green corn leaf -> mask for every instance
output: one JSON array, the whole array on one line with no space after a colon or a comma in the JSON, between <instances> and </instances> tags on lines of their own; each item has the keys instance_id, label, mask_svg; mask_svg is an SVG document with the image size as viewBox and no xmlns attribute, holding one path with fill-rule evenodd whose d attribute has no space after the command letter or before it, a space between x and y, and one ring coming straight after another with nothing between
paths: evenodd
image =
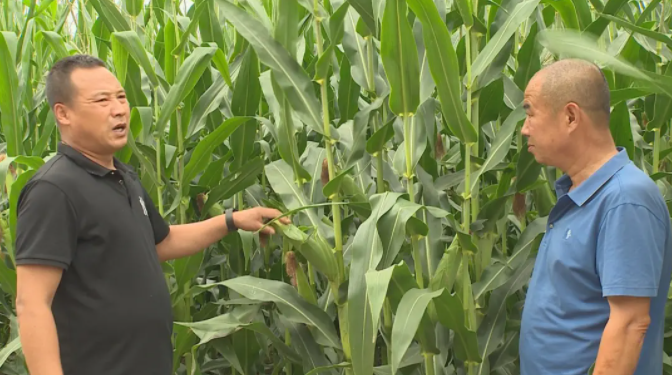
<instances>
[{"instance_id":1,"label":"green corn leaf","mask_svg":"<svg viewBox=\"0 0 672 375\"><path fill-rule=\"evenodd\" d=\"M391 266L379 271L374 269L367 271L365 275L367 294L369 297L369 306L371 313L373 330L371 340L374 341L378 332L379 322L381 313L392 275L396 266Z\"/></svg>"},{"instance_id":2,"label":"green corn leaf","mask_svg":"<svg viewBox=\"0 0 672 375\"><path fill-rule=\"evenodd\" d=\"M442 294L434 299L431 303L434 305L439 322L444 326L454 331L455 335L454 343L455 356L462 361L471 361L475 363L480 363L483 357L480 356L476 332L467 329L465 325L464 311L461 302L456 294L452 294L447 290L444 289Z\"/></svg>"},{"instance_id":3,"label":"green corn leaf","mask_svg":"<svg viewBox=\"0 0 672 375\"><path fill-rule=\"evenodd\" d=\"M175 322L175 325L187 327L200 339L199 346L214 340L228 336L240 327L244 325L251 324L254 318L258 314L260 307L259 303L258 304L246 305L234 308L231 312L208 319L195 322Z\"/></svg>"},{"instance_id":4,"label":"green corn leaf","mask_svg":"<svg viewBox=\"0 0 672 375\"><path fill-rule=\"evenodd\" d=\"M423 206L409 201L405 199L399 199L390 210L381 217L378 223L377 228L381 238L383 246L383 251L384 255L380 265L383 267L388 267L392 265L399 252L406 237L406 227L411 217L417 213Z\"/></svg>"},{"instance_id":5,"label":"green corn leaf","mask_svg":"<svg viewBox=\"0 0 672 375\"><path fill-rule=\"evenodd\" d=\"M532 249L532 246L539 236L545 234L547 218L543 217L536 219L527 226L519 238L510 256L505 263L496 263L486 268L482 276L480 281L473 284L474 299L479 299L483 294L495 289L506 283L513 273L528 257Z\"/></svg>"},{"instance_id":6,"label":"green corn leaf","mask_svg":"<svg viewBox=\"0 0 672 375\"><path fill-rule=\"evenodd\" d=\"M504 47L519 27L522 22L530 17L539 3L539 0L527 0L518 4L513 10L504 23L486 45L479 53L472 66L472 75L473 79L481 75Z\"/></svg>"},{"instance_id":7,"label":"green corn leaf","mask_svg":"<svg viewBox=\"0 0 672 375\"><path fill-rule=\"evenodd\" d=\"M666 134L669 121L672 117L672 98L664 94L655 94L654 112L654 116L647 125L647 129L654 129L658 128L661 129L661 134ZM665 70L665 76L672 76L672 64L668 64ZM623 130L622 139L630 147L630 143L625 138L625 130ZM632 150L634 153L634 143L632 146Z\"/></svg>"},{"instance_id":8,"label":"green corn leaf","mask_svg":"<svg viewBox=\"0 0 672 375\"><path fill-rule=\"evenodd\" d=\"M189 123L186 134L186 139L190 138L205 128L208 117L211 113L218 110L220 105L226 98L227 92L225 89L225 81L221 76L217 76L212 84L203 95L200 96L193 109L191 114Z\"/></svg>"},{"instance_id":9,"label":"green corn leaf","mask_svg":"<svg viewBox=\"0 0 672 375\"><path fill-rule=\"evenodd\" d=\"M197 6L204 6L204 11L198 14L198 17L194 16L194 19L198 18L200 35L203 42L214 42L220 50L225 51L226 47L224 36L217 13L215 11L214 0L197 0Z\"/></svg>"},{"instance_id":10,"label":"green corn leaf","mask_svg":"<svg viewBox=\"0 0 672 375\"><path fill-rule=\"evenodd\" d=\"M194 150L184 171L184 175L182 181L182 186L186 188L196 176L196 175L205 169L210 162L213 150L220 145L241 125L253 119L252 117L246 117L243 116L231 118L222 123L217 129L200 141Z\"/></svg>"},{"instance_id":11,"label":"green corn leaf","mask_svg":"<svg viewBox=\"0 0 672 375\"><path fill-rule=\"evenodd\" d=\"M609 25L609 20L601 16L598 17L598 18L585 28L584 32L593 34L595 36L600 36ZM600 14L614 15L617 14L620 9L627 4L628 0L609 0L603 9L596 8Z\"/></svg>"},{"instance_id":12,"label":"green corn leaf","mask_svg":"<svg viewBox=\"0 0 672 375\"><path fill-rule=\"evenodd\" d=\"M644 35L653 39L662 42L672 49L672 38L658 32L653 31L633 24L629 22L618 17L613 16L608 14L601 14L600 17L604 18L634 32Z\"/></svg>"},{"instance_id":13,"label":"green corn leaf","mask_svg":"<svg viewBox=\"0 0 672 375\"><path fill-rule=\"evenodd\" d=\"M139 37L135 31L123 31L121 32L116 32L112 33L112 38L117 40L120 45L124 47L129 54L133 57L137 64L141 66L145 72L151 84L154 89L158 88L159 84L159 80L153 66L148 57L145 49L144 49Z\"/></svg>"},{"instance_id":14,"label":"green corn leaf","mask_svg":"<svg viewBox=\"0 0 672 375\"><path fill-rule=\"evenodd\" d=\"M125 8L127 11L131 16L136 17L141 13L143 6L144 0L125 0Z\"/></svg>"},{"instance_id":15,"label":"green corn leaf","mask_svg":"<svg viewBox=\"0 0 672 375\"><path fill-rule=\"evenodd\" d=\"M260 23L244 11L226 0L217 0L223 12L224 17L234 25L236 29L250 44L256 51L260 61L271 68L276 75L277 82L284 92L300 119L318 133L323 134L320 106L318 102L310 79L303 69L291 55L268 32Z\"/></svg>"},{"instance_id":16,"label":"green corn leaf","mask_svg":"<svg viewBox=\"0 0 672 375\"><path fill-rule=\"evenodd\" d=\"M571 0L543 0L543 3L550 5L559 13L563 21L564 26L571 29L580 30L579 20L576 8L575 7L575 1Z\"/></svg>"},{"instance_id":17,"label":"green corn leaf","mask_svg":"<svg viewBox=\"0 0 672 375\"><path fill-rule=\"evenodd\" d=\"M516 192L521 192L531 186L536 182L541 170L542 165L538 163L534 157L528 150L527 145L524 144L519 154L519 158L516 167L516 179L513 187Z\"/></svg>"},{"instance_id":18,"label":"green corn leaf","mask_svg":"<svg viewBox=\"0 0 672 375\"><path fill-rule=\"evenodd\" d=\"M635 146L632 133L630 118L631 118L629 110L626 102L621 102L613 108L610 118L610 128L612 136L616 145L624 147L631 158L634 158Z\"/></svg>"},{"instance_id":19,"label":"green corn leaf","mask_svg":"<svg viewBox=\"0 0 672 375\"><path fill-rule=\"evenodd\" d=\"M253 49L249 48L244 57L241 64L241 69L235 83L231 105L231 111L236 116L253 116L257 113L262 93L261 86L259 80L259 69L258 60ZM234 156L233 168L236 169L240 168L252 153L258 125L256 121L244 124L233 133L231 137L231 146Z\"/></svg>"},{"instance_id":20,"label":"green corn leaf","mask_svg":"<svg viewBox=\"0 0 672 375\"><path fill-rule=\"evenodd\" d=\"M474 23L474 18L472 14L472 10L471 1L467 0L456 0L455 4L456 4L458 10L463 22L464 26L468 28L472 27Z\"/></svg>"},{"instance_id":21,"label":"green corn leaf","mask_svg":"<svg viewBox=\"0 0 672 375\"><path fill-rule=\"evenodd\" d=\"M348 292L348 319L353 369L355 375L370 374L373 370L373 363L375 342L371 339L374 330L366 284L366 272L376 269L383 255L382 243L376 225L380 217L390 210L401 194L388 192L383 194L377 194L371 197L373 211L371 215L358 229L353 240L352 261L349 275Z\"/></svg>"},{"instance_id":22,"label":"green corn leaf","mask_svg":"<svg viewBox=\"0 0 672 375\"><path fill-rule=\"evenodd\" d=\"M293 225L287 225L277 222L273 222L273 227L293 244L293 245L315 268L321 272L331 281L338 281L338 268L334 254L330 247L325 242L318 238L308 235Z\"/></svg>"},{"instance_id":23,"label":"green corn leaf","mask_svg":"<svg viewBox=\"0 0 672 375\"><path fill-rule=\"evenodd\" d=\"M354 9L348 7L344 22L344 34L342 42L343 48L349 62L352 67L351 74L352 78L358 86L364 88L368 91L374 91L375 87L372 86L374 82L373 73L369 70L368 59L368 50L367 43L357 31L358 20L361 20ZM373 54L374 70L377 68L377 51L375 49L370 52Z\"/></svg>"},{"instance_id":24,"label":"green corn leaf","mask_svg":"<svg viewBox=\"0 0 672 375\"><path fill-rule=\"evenodd\" d=\"M339 125L349 120L353 119L359 110L358 105L358 101L361 88L351 77L351 68L348 58L344 57L341 64L340 71L339 89L338 96L338 106L340 114Z\"/></svg>"},{"instance_id":25,"label":"green corn leaf","mask_svg":"<svg viewBox=\"0 0 672 375\"><path fill-rule=\"evenodd\" d=\"M623 59L611 55L598 46L596 39L585 34L581 35L571 30L552 30L548 29L539 33L538 37L539 43L554 53L584 59L605 65L617 72L634 78L640 81L650 83L672 97L672 86L668 77L645 71L639 69Z\"/></svg>"},{"instance_id":26,"label":"green corn leaf","mask_svg":"<svg viewBox=\"0 0 672 375\"><path fill-rule=\"evenodd\" d=\"M294 182L295 177L292 167L283 160L277 160L265 166L265 171L268 181L273 189L288 209L297 209L302 207L309 206L309 202L304 193ZM311 209L302 211L302 215L306 217L311 226L318 229L323 238L327 239L334 235L328 236L330 228L325 228L325 224L321 222L315 210Z\"/></svg>"},{"instance_id":27,"label":"green corn leaf","mask_svg":"<svg viewBox=\"0 0 672 375\"><path fill-rule=\"evenodd\" d=\"M239 174L230 174L220 181L218 185L212 188L201 212L201 217L205 217L213 206L218 202L228 199L238 193L251 186L256 182L258 177L262 172L264 168L264 162L262 158L256 158L249 161L244 165Z\"/></svg>"},{"instance_id":28,"label":"green corn leaf","mask_svg":"<svg viewBox=\"0 0 672 375\"><path fill-rule=\"evenodd\" d=\"M175 83L171 86L165 101L162 105L156 127L157 134L162 135L169 120L173 113L177 108L180 102L186 98L196 85L201 76L205 73L217 49L212 47L197 47L181 66L176 76Z\"/></svg>"},{"instance_id":29,"label":"green corn leaf","mask_svg":"<svg viewBox=\"0 0 672 375\"><path fill-rule=\"evenodd\" d=\"M65 45L63 38L59 34L52 31L41 31L37 34L44 37L44 38L55 52L57 58L61 59L70 55Z\"/></svg>"},{"instance_id":30,"label":"green corn leaf","mask_svg":"<svg viewBox=\"0 0 672 375\"><path fill-rule=\"evenodd\" d=\"M478 171L473 174L470 191L475 191L476 184L479 180L480 176L489 171L504 160L510 150L513 135L519 123L525 119L526 113L522 107L519 107L509 114L496 136L491 147L486 160Z\"/></svg>"},{"instance_id":31,"label":"green corn leaf","mask_svg":"<svg viewBox=\"0 0 672 375\"><path fill-rule=\"evenodd\" d=\"M12 354L17 351L21 349L21 342L19 337L16 337L4 347L0 350L0 367L2 367L5 362L9 357Z\"/></svg>"},{"instance_id":32,"label":"green corn leaf","mask_svg":"<svg viewBox=\"0 0 672 375\"><path fill-rule=\"evenodd\" d=\"M389 100L389 105L392 112L399 116L412 116L416 111L419 105L420 85L420 72L417 48L411 27L406 18L407 7L405 0L387 0L383 20L381 34L381 56L391 90Z\"/></svg>"},{"instance_id":33,"label":"green corn leaf","mask_svg":"<svg viewBox=\"0 0 672 375\"><path fill-rule=\"evenodd\" d=\"M392 355L391 364L392 373L396 373L402 358L406 352L413 338L428 305L432 299L442 294L443 290L431 291L424 289L418 289L414 288L405 293L399 305L393 325L392 331L391 350Z\"/></svg>"},{"instance_id":34,"label":"green corn leaf","mask_svg":"<svg viewBox=\"0 0 672 375\"><path fill-rule=\"evenodd\" d=\"M442 20L435 5L429 0L407 0L409 6L423 25L423 35L431 72L436 84L438 95L442 108L442 112L446 120L449 130L463 142L475 142L477 138L477 132L466 116L462 100L461 87L459 79L459 67L455 50L451 41L451 37L445 24Z\"/></svg>"},{"instance_id":35,"label":"green corn leaf","mask_svg":"<svg viewBox=\"0 0 672 375\"><path fill-rule=\"evenodd\" d=\"M377 153L382 151L386 143L390 141L394 135L394 118L385 125L379 129L367 140L366 145L366 151L373 155Z\"/></svg>"},{"instance_id":36,"label":"green corn leaf","mask_svg":"<svg viewBox=\"0 0 672 375\"><path fill-rule=\"evenodd\" d=\"M388 297L392 311L399 311L403 298L409 291L418 287L417 282L411 273L409 266L403 262L394 267L392 278L388 290ZM415 339L419 341L420 345L424 353L431 352L438 352L436 345L435 325L430 318L429 312L425 311L422 315L418 329L413 332Z\"/></svg>"},{"instance_id":37,"label":"green corn leaf","mask_svg":"<svg viewBox=\"0 0 672 375\"><path fill-rule=\"evenodd\" d=\"M530 31L517 55L517 59L519 66L514 75L514 83L522 90L526 87L531 78L539 71L541 67L538 44L536 40L540 24L536 23L531 27Z\"/></svg>"},{"instance_id":38,"label":"green corn leaf","mask_svg":"<svg viewBox=\"0 0 672 375\"><path fill-rule=\"evenodd\" d=\"M329 18L329 36L332 47L341 43L343 38L344 32L344 22L349 6L349 2L344 2Z\"/></svg>"},{"instance_id":39,"label":"green corn leaf","mask_svg":"<svg viewBox=\"0 0 672 375\"><path fill-rule=\"evenodd\" d=\"M379 97L372 103L360 111L356 114L352 123L352 136L353 144L344 167L344 168L348 169L357 163L364 155L367 141L366 139L371 113L379 108L383 104L385 97Z\"/></svg>"},{"instance_id":40,"label":"green corn leaf","mask_svg":"<svg viewBox=\"0 0 672 375\"><path fill-rule=\"evenodd\" d=\"M229 87L234 87L230 76L229 66L226 57L221 49L218 49L213 58L213 62L220 73Z\"/></svg>"},{"instance_id":41,"label":"green corn leaf","mask_svg":"<svg viewBox=\"0 0 672 375\"><path fill-rule=\"evenodd\" d=\"M572 0L579 20L581 30L585 30L585 28L592 23L593 19L592 15L591 10L588 3L584 0Z\"/></svg>"},{"instance_id":42,"label":"green corn leaf","mask_svg":"<svg viewBox=\"0 0 672 375\"><path fill-rule=\"evenodd\" d=\"M313 336L310 329L302 324L298 324L288 316L277 314L273 316L277 316L278 329L289 333L291 340L292 346L302 359L301 363L303 371L308 372L321 367L325 367L329 366L329 362L323 352L320 345ZM332 371L323 371L329 375L337 375Z\"/></svg>"},{"instance_id":43,"label":"green corn leaf","mask_svg":"<svg viewBox=\"0 0 672 375\"><path fill-rule=\"evenodd\" d=\"M10 228L11 238L16 239L16 228L17 220L18 202L21 192L32 176L36 173L36 169L30 169L25 171L18 175L18 176L11 186L11 191L9 195L9 206L10 210L9 221ZM14 254L10 254L11 258L14 259Z\"/></svg>"},{"instance_id":44,"label":"green corn leaf","mask_svg":"<svg viewBox=\"0 0 672 375\"><path fill-rule=\"evenodd\" d=\"M234 290L245 297L256 301L267 302L272 302L276 304L284 317L293 322L306 324L318 330L326 338L328 345L334 348L341 348L340 343L330 318L324 311L306 301L298 295L297 291L289 285L285 283L273 280L260 279L250 276L241 276L221 282L201 286L207 288L218 285L222 285Z\"/></svg>"},{"instance_id":45,"label":"green corn leaf","mask_svg":"<svg viewBox=\"0 0 672 375\"><path fill-rule=\"evenodd\" d=\"M6 265L4 261L0 261L0 290L1 290L13 297L16 297L17 293L17 288L16 271L10 268ZM2 365L0 362L0 368Z\"/></svg>"},{"instance_id":46,"label":"green corn leaf","mask_svg":"<svg viewBox=\"0 0 672 375\"><path fill-rule=\"evenodd\" d=\"M334 49L333 45L330 45L323 53L319 58L316 64L315 70L315 74L313 80L319 83L327 78L328 70L329 70Z\"/></svg>"},{"instance_id":47,"label":"green corn leaf","mask_svg":"<svg viewBox=\"0 0 672 375\"><path fill-rule=\"evenodd\" d=\"M507 307L506 300L508 296L522 288L529 280L534 263L534 259L528 259L517 269L508 281L494 292L489 301L488 311L484 319L479 326L478 332L479 351L481 358L486 358L500 345L504 338L507 312ZM482 363L477 368L476 375L486 375L487 367Z\"/></svg>"},{"instance_id":48,"label":"green corn leaf","mask_svg":"<svg viewBox=\"0 0 672 375\"><path fill-rule=\"evenodd\" d=\"M22 127L21 115L19 111L19 88L18 79L14 62L15 61L8 42L11 40L10 36L15 39L13 33L0 32L0 121L6 144L6 151L8 156L16 156L22 153L22 148L21 136L23 132Z\"/></svg>"},{"instance_id":49,"label":"green corn leaf","mask_svg":"<svg viewBox=\"0 0 672 375\"><path fill-rule=\"evenodd\" d=\"M377 36L378 29L378 25L374 15L373 4L373 0L347 0L348 3L355 9L370 32Z\"/></svg>"},{"instance_id":50,"label":"green corn leaf","mask_svg":"<svg viewBox=\"0 0 672 375\"><path fill-rule=\"evenodd\" d=\"M110 0L89 0L109 30L114 31L126 31L131 30L130 24L129 24L127 19L121 13L116 5Z\"/></svg>"}]
</instances>

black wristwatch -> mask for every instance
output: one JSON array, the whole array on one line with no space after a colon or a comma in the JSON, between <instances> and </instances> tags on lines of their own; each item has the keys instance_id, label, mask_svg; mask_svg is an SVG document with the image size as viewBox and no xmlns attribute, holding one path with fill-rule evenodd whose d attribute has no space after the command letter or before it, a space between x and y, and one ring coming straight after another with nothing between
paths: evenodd
<instances>
[{"instance_id":1,"label":"black wristwatch","mask_svg":"<svg viewBox=\"0 0 672 375\"><path fill-rule=\"evenodd\" d=\"M233 212L238 211L232 208L230 208L225 211L226 224L228 233L229 232L233 232L238 230L238 229L235 225L233 217Z\"/></svg>"}]
</instances>

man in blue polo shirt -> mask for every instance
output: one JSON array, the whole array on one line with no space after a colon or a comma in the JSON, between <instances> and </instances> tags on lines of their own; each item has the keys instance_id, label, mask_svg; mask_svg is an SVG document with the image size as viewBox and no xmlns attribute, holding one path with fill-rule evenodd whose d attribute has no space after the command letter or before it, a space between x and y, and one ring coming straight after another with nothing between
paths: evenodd
<instances>
[{"instance_id":1,"label":"man in blue polo shirt","mask_svg":"<svg viewBox=\"0 0 672 375\"><path fill-rule=\"evenodd\" d=\"M524 103L527 117L521 133L528 139L528 149L539 163L559 168L565 173L556 183L557 203L548 217L547 230L540 246L523 311L520 345L521 375L586 375L594 364L594 375L661 375L662 371L664 312L672 271L672 247L669 212L656 184L630 161L625 149L615 146L609 127L610 105L609 88L601 71L593 64L580 60L566 59L545 67L534 76L526 89Z\"/></svg>"}]
</instances>

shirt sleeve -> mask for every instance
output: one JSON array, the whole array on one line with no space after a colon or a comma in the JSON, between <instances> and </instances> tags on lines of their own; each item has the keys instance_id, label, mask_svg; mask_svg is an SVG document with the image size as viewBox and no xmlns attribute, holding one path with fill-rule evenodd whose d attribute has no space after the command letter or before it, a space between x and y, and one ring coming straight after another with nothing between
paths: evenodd
<instances>
[{"instance_id":1,"label":"shirt sleeve","mask_svg":"<svg viewBox=\"0 0 672 375\"><path fill-rule=\"evenodd\" d=\"M75 256L78 234L78 221L75 208L65 193L58 187L49 182L39 180L29 183L21 192L17 206L16 242L15 251L17 265L33 264L53 266L67 270Z\"/></svg>"},{"instance_id":2,"label":"shirt sleeve","mask_svg":"<svg viewBox=\"0 0 672 375\"><path fill-rule=\"evenodd\" d=\"M666 236L668 229L649 209L643 206L634 204L624 204L611 209L607 214L601 226L597 244L596 261L597 270L601 281L604 297L616 296L655 297L658 293L659 281L661 277Z\"/></svg>"},{"instance_id":3,"label":"shirt sleeve","mask_svg":"<svg viewBox=\"0 0 672 375\"><path fill-rule=\"evenodd\" d=\"M153 232L155 241L155 244L158 244L164 240L170 232L170 228L167 222L163 218L160 214L150 196L144 187L142 188L143 192L144 198L143 198L146 203L146 207L149 219L153 228Z\"/></svg>"}]
</instances>

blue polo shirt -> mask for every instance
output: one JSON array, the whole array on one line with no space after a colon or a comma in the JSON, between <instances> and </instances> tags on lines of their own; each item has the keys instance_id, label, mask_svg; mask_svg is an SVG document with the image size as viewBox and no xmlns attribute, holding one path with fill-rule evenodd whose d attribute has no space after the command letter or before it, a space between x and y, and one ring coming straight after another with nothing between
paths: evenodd
<instances>
[{"instance_id":1,"label":"blue polo shirt","mask_svg":"<svg viewBox=\"0 0 672 375\"><path fill-rule=\"evenodd\" d=\"M609 317L610 309L606 296L632 296L651 297L650 322L635 375L647 375L662 374L664 319L664 313L672 270L672 249L669 212L655 183L630 161L625 150L619 147L619 153L570 193L571 180L565 175L556 182L558 201L548 217L546 232L540 246L524 306L519 348L522 375L585 375L596 360L602 334Z\"/></svg>"}]
</instances>

